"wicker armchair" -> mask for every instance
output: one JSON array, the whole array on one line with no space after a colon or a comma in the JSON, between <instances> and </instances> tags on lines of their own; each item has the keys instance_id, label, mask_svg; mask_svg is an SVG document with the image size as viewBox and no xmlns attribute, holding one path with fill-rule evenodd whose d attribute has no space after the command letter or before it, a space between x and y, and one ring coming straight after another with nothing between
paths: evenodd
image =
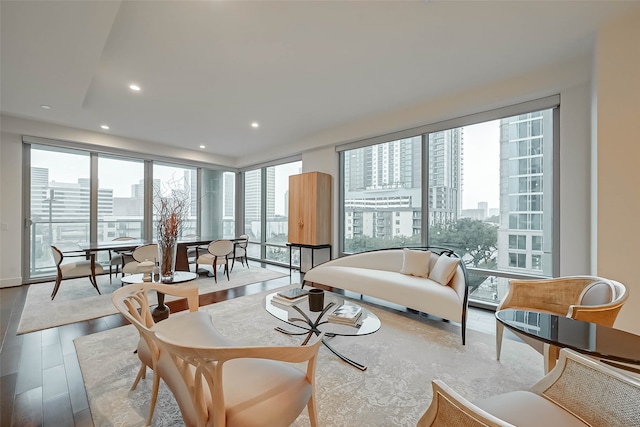
<instances>
[{"instance_id":1,"label":"wicker armchair","mask_svg":"<svg viewBox=\"0 0 640 427\"><path fill-rule=\"evenodd\" d=\"M612 326L620 310L628 297L627 289L623 284L612 280L594 276L569 276L557 278L540 280L511 280L509 290L496 310L511 308L538 311L572 318L578 320L595 323L605 326ZM558 356L559 349L516 333L522 339L545 356L545 372L549 372ZM501 348L504 326L500 322L496 322L496 358L500 359Z\"/></svg>"},{"instance_id":2,"label":"wicker armchair","mask_svg":"<svg viewBox=\"0 0 640 427\"><path fill-rule=\"evenodd\" d=\"M465 399L438 380L433 381L434 395L430 406L417 424L418 427L437 426L516 426L520 427L539 426L640 426L640 381L583 355L568 349L561 349L557 366L539 381L528 391L515 391L497 395L472 403Z\"/></svg>"}]
</instances>

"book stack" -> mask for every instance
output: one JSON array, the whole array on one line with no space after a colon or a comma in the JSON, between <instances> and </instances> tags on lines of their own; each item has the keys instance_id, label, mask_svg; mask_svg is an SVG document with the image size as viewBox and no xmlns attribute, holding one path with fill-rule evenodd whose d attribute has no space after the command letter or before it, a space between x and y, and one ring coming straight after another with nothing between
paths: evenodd
<instances>
[{"instance_id":1,"label":"book stack","mask_svg":"<svg viewBox=\"0 0 640 427\"><path fill-rule=\"evenodd\" d=\"M358 305L346 301L332 312L327 316L328 321L332 323L342 324L352 326L357 326L361 317L362 313L362 308Z\"/></svg>"},{"instance_id":2,"label":"book stack","mask_svg":"<svg viewBox=\"0 0 640 427\"><path fill-rule=\"evenodd\" d=\"M283 305L290 306L295 305L300 302L306 299L309 291L299 288L292 288L287 290L279 292L272 297L272 302Z\"/></svg>"}]
</instances>

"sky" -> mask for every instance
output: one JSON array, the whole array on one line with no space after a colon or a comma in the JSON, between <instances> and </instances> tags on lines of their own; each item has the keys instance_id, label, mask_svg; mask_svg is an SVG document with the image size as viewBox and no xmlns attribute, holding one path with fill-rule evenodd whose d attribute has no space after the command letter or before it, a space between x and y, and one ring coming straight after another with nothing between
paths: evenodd
<instances>
[{"instance_id":1,"label":"sky","mask_svg":"<svg viewBox=\"0 0 640 427\"><path fill-rule=\"evenodd\" d=\"M499 120L492 121L464 127L463 188L462 198L463 209L476 209L478 202L488 202L490 208L499 209L500 175L500 167Z\"/></svg>"}]
</instances>

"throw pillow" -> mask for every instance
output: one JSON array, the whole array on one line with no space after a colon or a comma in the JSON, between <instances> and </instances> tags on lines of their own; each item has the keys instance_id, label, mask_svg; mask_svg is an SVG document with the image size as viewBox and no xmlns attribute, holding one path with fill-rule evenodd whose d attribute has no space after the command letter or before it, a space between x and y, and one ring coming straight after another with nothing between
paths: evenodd
<instances>
[{"instance_id":1,"label":"throw pillow","mask_svg":"<svg viewBox=\"0 0 640 427\"><path fill-rule=\"evenodd\" d=\"M405 248L403 250L403 265L400 272L404 274L423 277L427 277L429 274L429 260L431 253L430 251L412 250Z\"/></svg>"},{"instance_id":2,"label":"throw pillow","mask_svg":"<svg viewBox=\"0 0 640 427\"><path fill-rule=\"evenodd\" d=\"M457 267L459 263L459 259L457 258L444 255L438 256L438 258L434 266L429 275L429 278L445 286L449 284L449 282L455 273Z\"/></svg>"}]
</instances>

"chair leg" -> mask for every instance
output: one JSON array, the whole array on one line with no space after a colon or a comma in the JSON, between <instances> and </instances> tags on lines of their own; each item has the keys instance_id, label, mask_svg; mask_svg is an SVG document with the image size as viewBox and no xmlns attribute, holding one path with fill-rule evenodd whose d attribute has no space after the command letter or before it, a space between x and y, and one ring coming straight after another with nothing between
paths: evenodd
<instances>
[{"instance_id":1,"label":"chair leg","mask_svg":"<svg viewBox=\"0 0 640 427\"><path fill-rule=\"evenodd\" d=\"M496 360L500 360L501 351L501 347L503 338L504 324L503 326L500 322L496 321Z\"/></svg>"},{"instance_id":2,"label":"chair leg","mask_svg":"<svg viewBox=\"0 0 640 427\"><path fill-rule=\"evenodd\" d=\"M147 422L147 426L151 426L155 407L157 399L158 392L160 379L160 376L154 371L153 387L151 400L149 414Z\"/></svg>"},{"instance_id":3,"label":"chair leg","mask_svg":"<svg viewBox=\"0 0 640 427\"><path fill-rule=\"evenodd\" d=\"M89 275L89 279L91 283L94 287L100 296L101 294L101 293L98 287L95 275L93 273L90 277Z\"/></svg>"},{"instance_id":4,"label":"chair leg","mask_svg":"<svg viewBox=\"0 0 640 427\"><path fill-rule=\"evenodd\" d=\"M236 260L235 256L232 260L231 272L233 270L235 263L235 258Z\"/></svg>"},{"instance_id":5,"label":"chair leg","mask_svg":"<svg viewBox=\"0 0 640 427\"><path fill-rule=\"evenodd\" d=\"M146 370L147 366L143 363L141 363L141 366L136 378L130 390L135 390L138 384L141 379L146 377Z\"/></svg>"},{"instance_id":6,"label":"chair leg","mask_svg":"<svg viewBox=\"0 0 640 427\"><path fill-rule=\"evenodd\" d=\"M61 282L62 278L60 273L58 273L58 275L56 279L56 284L55 282L54 288L51 295L51 299L52 301L55 297L59 289Z\"/></svg>"},{"instance_id":7,"label":"chair leg","mask_svg":"<svg viewBox=\"0 0 640 427\"><path fill-rule=\"evenodd\" d=\"M229 268L228 262L224 265L226 276L227 274L228 281L230 281Z\"/></svg>"},{"instance_id":8,"label":"chair leg","mask_svg":"<svg viewBox=\"0 0 640 427\"><path fill-rule=\"evenodd\" d=\"M109 272L110 284L112 284L112 266L110 263L109 268ZM117 268L116 270L116 276L117 274Z\"/></svg>"},{"instance_id":9,"label":"chair leg","mask_svg":"<svg viewBox=\"0 0 640 427\"><path fill-rule=\"evenodd\" d=\"M318 426L317 415L317 409L315 403L315 399L313 395L312 395L307 405L308 409L308 413L311 427L316 427Z\"/></svg>"},{"instance_id":10,"label":"chair leg","mask_svg":"<svg viewBox=\"0 0 640 427\"><path fill-rule=\"evenodd\" d=\"M215 283L217 283L217 268L218 266L214 264L215 265L212 265L213 274Z\"/></svg>"}]
</instances>

